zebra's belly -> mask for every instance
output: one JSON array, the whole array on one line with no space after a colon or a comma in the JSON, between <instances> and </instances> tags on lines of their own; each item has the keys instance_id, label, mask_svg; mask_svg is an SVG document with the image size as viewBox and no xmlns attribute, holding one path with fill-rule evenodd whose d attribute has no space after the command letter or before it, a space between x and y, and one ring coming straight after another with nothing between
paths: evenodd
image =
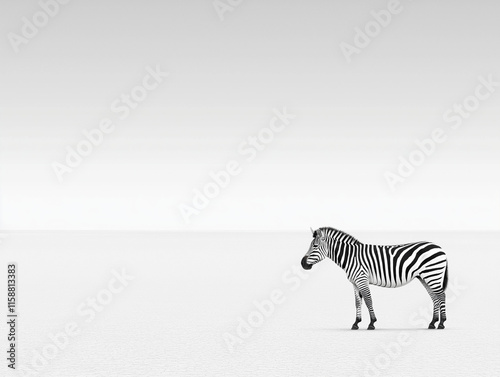
<instances>
[{"instance_id":1,"label":"zebra's belly","mask_svg":"<svg viewBox=\"0 0 500 377\"><path fill-rule=\"evenodd\" d=\"M404 278L401 280L388 278L388 279L379 278L375 277L371 277L370 276L369 281L370 284L382 287L393 288L404 286L413 280L413 278L409 279L404 279Z\"/></svg>"}]
</instances>

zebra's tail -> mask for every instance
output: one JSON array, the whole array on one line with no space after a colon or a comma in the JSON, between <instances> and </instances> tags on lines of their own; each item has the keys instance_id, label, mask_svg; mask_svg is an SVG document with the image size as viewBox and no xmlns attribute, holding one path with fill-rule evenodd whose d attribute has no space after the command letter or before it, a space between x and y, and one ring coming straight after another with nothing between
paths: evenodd
<instances>
[{"instance_id":1,"label":"zebra's tail","mask_svg":"<svg viewBox=\"0 0 500 377\"><path fill-rule=\"evenodd\" d=\"M444 277L443 282L443 291L445 291L447 287L448 283L448 262L446 265Z\"/></svg>"}]
</instances>

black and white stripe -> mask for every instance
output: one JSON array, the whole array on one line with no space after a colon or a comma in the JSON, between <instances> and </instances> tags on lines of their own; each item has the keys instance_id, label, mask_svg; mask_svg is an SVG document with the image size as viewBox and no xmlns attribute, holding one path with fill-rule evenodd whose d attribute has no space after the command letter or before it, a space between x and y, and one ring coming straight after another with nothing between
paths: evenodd
<instances>
[{"instance_id":1,"label":"black and white stripe","mask_svg":"<svg viewBox=\"0 0 500 377\"><path fill-rule=\"evenodd\" d=\"M417 278L424 286L432 299L434 307L433 318L428 328L435 328L435 323L440 319L438 328L443 329L446 318L445 297L445 291L447 283L447 257L440 247L430 242L418 242L399 245L391 245L387 246L363 244L351 235L336 229L324 227L313 232L313 240L307 253L301 261L303 269L310 269L315 264L327 257L331 259L345 271L349 280L353 285L355 294L356 312L356 320L351 329L358 329L358 324L361 320L361 305L363 298L369 310L371 321L367 329L374 329L375 316L369 287L370 284L385 287L393 288L402 286Z\"/></svg>"}]
</instances>

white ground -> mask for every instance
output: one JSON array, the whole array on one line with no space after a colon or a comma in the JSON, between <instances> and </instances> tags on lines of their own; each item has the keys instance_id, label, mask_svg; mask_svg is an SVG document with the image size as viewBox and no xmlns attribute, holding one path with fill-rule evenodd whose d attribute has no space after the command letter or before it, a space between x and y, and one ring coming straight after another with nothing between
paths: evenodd
<instances>
[{"instance_id":1,"label":"white ground","mask_svg":"<svg viewBox=\"0 0 500 377\"><path fill-rule=\"evenodd\" d=\"M487 233L391 234L356 234L362 241L374 243L398 243L423 239L439 243L449 255L450 281L447 329L443 331L424 329L430 317L431 300L418 280L400 289L372 288L377 319L377 331L367 331L367 312L358 332L349 330L354 318L354 299L351 287L342 271L330 261L323 262L304 275L293 275L300 261L310 242L310 234L284 233L197 233L172 234L160 233L16 233L8 235L1 246L1 301L5 302L5 269L8 261L18 262L19 306L19 363L34 370L41 376L149 376L460 376L500 376L499 302L497 298L500 234ZM272 313L240 343L235 343L232 352L223 337L236 336L240 318L259 320L254 301L261 302L270 298L279 289L284 301L275 305ZM109 296L103 291L113 277L112 270L120 271L124 268L134 279L120 292ZM91 296L112 300L87 324L89 317L77 313L77 309ZM58 334L74 321L80 332L66 340L60 336L61 349L55 348L49 334ZM6 326L2 319L1 335L3 350L6 346ZM37 354L53 357L45 363ZM6 375L26 375L19 371L12 373L8 371Z\"/></svg>"}]
</instances>

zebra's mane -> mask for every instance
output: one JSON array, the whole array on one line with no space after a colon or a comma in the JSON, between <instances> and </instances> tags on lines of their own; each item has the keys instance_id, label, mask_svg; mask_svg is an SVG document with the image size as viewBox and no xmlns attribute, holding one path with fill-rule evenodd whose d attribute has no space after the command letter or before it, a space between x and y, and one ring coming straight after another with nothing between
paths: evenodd
<instances>
[{"instance_id":1,"label":"zebra's mane","mask_svg":"<svg viewBox=\"0 0 500 377\"><path fill-rule=\"evenodd\" d=\"M319 229L323 230L327 236L336 240L339 238L343 237L344 241L355 244L361 244L361 242L357 239L351 235L341 230L329 227L324 227Z\"/></svg>"}]
</instances>

